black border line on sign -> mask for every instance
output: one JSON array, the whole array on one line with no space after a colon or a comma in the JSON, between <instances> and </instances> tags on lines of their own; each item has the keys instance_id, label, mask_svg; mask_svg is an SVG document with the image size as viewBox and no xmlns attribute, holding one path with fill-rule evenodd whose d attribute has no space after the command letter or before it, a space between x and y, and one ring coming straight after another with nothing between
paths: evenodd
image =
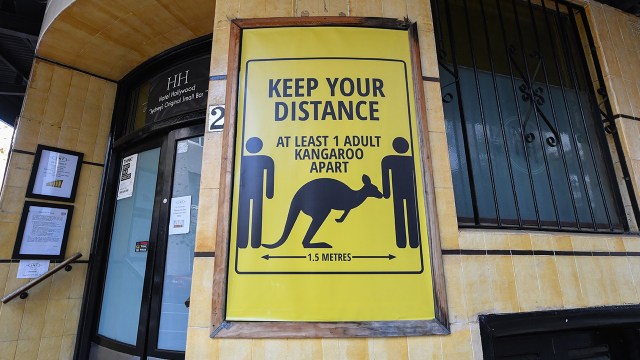
<instances>
[{"instance_id":1,"label":"black border line on sign","mask_svg":"<svg viewBox=\"0 0 640 360\"><path fill-rule=\"evenodd\" d=\"M245 137L247 90L249 68L250 62L285 61L322 60L351 60L378 61L397 62L402 63L404 69L405 85L405 89L407 104L407 115L408 117L411 155L415 163L415 154L414 147L409 87L406 61L397 59L377 58L334 57L301 57L299 58L276 58L254 59L246 61L245 66L242 113L242 131L241 142L240 163L244 152ZM343 271L335 272L302 272L298 271L294 272L285 272L281 271L273 272L255 272L239 271L238 266L238 248L235 249L235 260L234 269L237 275L259 275L278 274L307 275L341 275L350 274L357 275L380 274L397 274L401 275L412 274L422 274L424 271L424 265L423 242L421 230L421 222L419 218L418 225L418 230L420 238L420 245L419 249L420 257L420 271L398 271L394 272L382 271L361 271L347 272ZM419 214L418 198L416 176L416 170L420 170L414 168L414 196ZM235 194L236 181L235 178L232 188L232 193ZM232 195L231 202L232 210L234 206L233 202L234 196ZM236 135L236 145L237 143L237 133ZM232 216L237 215L232 212ZM235 245L230 242L230 246Z\"/></svg>"}]
</instances>

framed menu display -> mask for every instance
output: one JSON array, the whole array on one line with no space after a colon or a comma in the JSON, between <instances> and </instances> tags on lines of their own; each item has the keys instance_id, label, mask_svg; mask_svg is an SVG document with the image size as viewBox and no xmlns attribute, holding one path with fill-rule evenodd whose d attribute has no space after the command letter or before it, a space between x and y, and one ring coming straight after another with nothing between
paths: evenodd
<instances>
[{"instance_id":1,"label":"framed menu display","mask_svg":"<svg viewBox=\"0 0 640 360\"><path fill-rule=\"evenodd\" d=\"M70 227L73 210L73 205L36 202L26 200L23 210L21 219L19 224L17 237L12 258L17 259L36 259L63 260L66 248Z\"/></svg>"},{"instance_id":2,"label":"framed menu display","mask_svg":"<svg viewBox=\"0 0 640 360\"><path fill-rule=\"evenodd\" d=\"M74 201L77 188L79 175L83 157L82 153L42 145L38 145L30 178L27 190L27 197L50 200L70 202Z\"/></svg>"}]
</instances>

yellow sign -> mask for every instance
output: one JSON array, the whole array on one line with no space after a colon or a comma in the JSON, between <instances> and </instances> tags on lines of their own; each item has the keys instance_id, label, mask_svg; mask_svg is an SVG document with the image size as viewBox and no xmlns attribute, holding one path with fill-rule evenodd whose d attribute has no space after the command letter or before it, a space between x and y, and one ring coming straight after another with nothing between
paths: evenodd
<instances>
[{"instance_id":1,"label":"yellow sign","mask_svg":"<svg viewBox=\"0 0 640 360\"><path fill-rule=\"evenodd\" d=\"M329 27L285 28L243 30L240 69L231 232L229 258L226 319L232 321L377 321L434 319L434 310L424 193L415 109L408 35L406 31L368 28Z\"/></svg>"}]
</instances>

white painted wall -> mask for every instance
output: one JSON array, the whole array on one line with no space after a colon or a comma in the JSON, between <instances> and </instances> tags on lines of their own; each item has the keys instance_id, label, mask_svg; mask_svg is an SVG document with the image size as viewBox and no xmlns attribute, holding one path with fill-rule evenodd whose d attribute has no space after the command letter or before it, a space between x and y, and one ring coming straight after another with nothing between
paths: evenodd
<instances>
[{"instance_id":1,"label":"white painted wall","mask_svg":"<svg viewBox=\"0 0 640 360\"><path fill-rule=\"evenodd\" d=\"M40 33L40 38L51 24L56 17L66 8L72 4L76 0L49 0L47 6L42 25Z\"/></svg>"},{"instance_id":2,"label":"white painted wall","mask_svg":"<svg viewBox=\"0 0 640 360\"><path fill-rule=\"evenodd\" d=\"M0 119L0 189L3 183L5 171L7 165L11 144L13 138L14 128L8 125Z\"/></svg>"}]
</instances>

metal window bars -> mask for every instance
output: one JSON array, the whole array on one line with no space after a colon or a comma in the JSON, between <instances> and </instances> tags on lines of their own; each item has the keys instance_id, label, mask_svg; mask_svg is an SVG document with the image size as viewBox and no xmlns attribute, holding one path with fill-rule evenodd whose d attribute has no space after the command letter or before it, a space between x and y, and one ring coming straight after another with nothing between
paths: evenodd
<instances>
[{"instance_id":1,"label":"metal window bars","mask_svg":"<svg viewBox=\"0 0 640 360\"><path fill-rule=\"evenodd\" d=\"M432 0L438 57L456 204L460 226L581 231L624 232L628 228L605 134L615 131L610 122L606 127L601 118L610 119L611 110L604 91L598 91L603 100L598 104L590 78L588 59L584 52L583 42L589 42L592 49L592 66L602 87L602 78L595 56L584 9L563 1L543 0ZM607 107L605 112L599 108L603 104ZM631 199L633 189L628 188Z\"/></svg>"}]
</instances>

